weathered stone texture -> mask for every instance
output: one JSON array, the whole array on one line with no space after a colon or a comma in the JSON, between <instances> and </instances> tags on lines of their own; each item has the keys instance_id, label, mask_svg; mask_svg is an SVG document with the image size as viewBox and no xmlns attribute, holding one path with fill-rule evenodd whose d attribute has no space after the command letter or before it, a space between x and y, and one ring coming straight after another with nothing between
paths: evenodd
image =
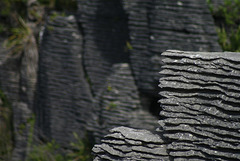
<instances>
[{"instance_id":1,"label":"weathered stone texture","mask_svg":"<svg viewBox=\"0 0 240 161\"><path fill-rule=\"evenodd\" d=\"M129 20L129 32L130 42L133 48L130 54L130 58L137 85L142 92L146 92L150 95L157 94L158 71L159 71L161 63L161 53L168 49L175 49L189 51L222 51L217 41L218 38L215 29L214 23L205 0L194 1L190 0L180 0L182 1L174 0L155 0L149 1L147 0L143 1L138 1L134 1L128 2Z\"/></svg>"},{"instance_id":2,"label":"weathered stone texture","mask_svg":"<svg viewBox=\"0 0 240 161\"><path fill-rule=\"evenodd\" d=\"M94 161L107 160L128 160L145 161L149 160L153 161L162 160L169 160L169 159L164 142L161 137L157 134L154 134L146 130L140 130L124 127L118 127L111 130L110 129L110 134L106 135L102 141L102 143L93 147L93 152L95 157Z\"/></svg>"},{"instance_id":3,"label":"weathered stone texture","mask_svg":"<svg viewBox=\"0 0 240 161\"><path fill-rule=\"evenodd\" d=\"M128 32L127 15L123 9L122 1L118 0L111 1L93 0L78 0L78 21L81 27L84 38L83 50L84 64L86 68L86 72L92 85L92 91L95 95L104 87L104 83L111 72L111 68L113 64L118 63L127 63L129 58L128 52L126 48L126 43L128 39Z\"/></svg>"},{"instance_id":4,"label":"weathered stone texture","mask_svg":"<svg viewBox=\"0 0 240 161\"><path fill-rule=\"evenodd\" d=\"M149 111L145 111L140 104L139 94L133 78L132 73L130 69L129 64L125 63L115 64L113 67L113 72L108 78L105 85L105 89L100 92L98 97L99 103L98 101L99 108L97 110L99 114L98 119L98 125L94 131L95 135L100 138L107 134L109 130L115 127L121 126L125 126L139 128L147 129L152 131L156 129L157 118L156 118L149 113Z\"/></svg>"},{"instance_id":5,"label":"weathered stone texture","mask_svg":"<svg viewBox=\"0 0 240 161\"><path fill-rule=\"evenodd\" d=\"M193 159L232 160L240 160L239 150L240 140L240 128L239 99L240 84L239 79L240 69L239 65L240 60L239 53L201 52L186 52L169 50L162 54L164 57L163 62L166 63L162 67L160 82L160 95L164 98L159 101L163 109L160 114L164 119L159 121L164 138L171 142L167 146L170 157L177 159Z\"/></svg>"},{"instance_id":6,"label":"weathered stone texture","mask_svg":"<svg viewBox=\"0 0 240 161\"><path fill-rule=\"evenodd\" d=\"M53 139L62 145L67 146L73 139L73 132L77 133L82 137L87 127L87 122L92 119L90 114L93 113L91 92L85 77L82 65L82 36L79 32L74 16L70 16L64 17L58 16L54 19L48 19L42 42L40 49L38 83L36 105L35 109L36 111L38 130L49 139Z\"/></svg>"}]
</instances>

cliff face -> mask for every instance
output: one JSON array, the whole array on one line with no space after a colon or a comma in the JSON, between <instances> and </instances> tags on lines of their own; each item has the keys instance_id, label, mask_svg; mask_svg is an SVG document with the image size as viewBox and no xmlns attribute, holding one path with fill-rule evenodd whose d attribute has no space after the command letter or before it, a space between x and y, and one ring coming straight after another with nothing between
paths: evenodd
<instances>
[{"instance_id":1,"label":"cliff face","mask_svg":"<svg viewBox=\"0 0 240 161\"><path fill-rule=\"evenodd\" d=\"M164 119L159 122L164 137L169 141L169 145L167 147L170 157L177 159L186 159L191 158L204 160L206 158L214 160L220 159L225 160L240 160L239 149L239 139L240 135L239 131L240 127L239 120L239 100L237 99L239 96L239 66L237 65L240 60L239 57L239 53L230 53L226 52L222 53L218 52L214 53L187 52L175 51L168 51L161 54L166 58L162 59L165 64L162 68L160 81L160 85L161 90L160 95L164 98L160 100L160 102L163 109L160 114Z\"/></svg>"},{"instance_id":2,"label":"cliff face","mask_svg":"<svg viewBox=\"0 0 240 161\"><path fill-rule=\"evenodd\" d=\"M177 1L157 0L117 0L113 1L105 0L78 0L78 9L76 15L49 17L46 23L43 35L38 50L25 51L22 57L1 59L0 70L0 76L1 88L12 102L14 110L16 117L14 121L15 128L22 123L26 123L26 114L29 118L35 113L36 123L35 131L38 138L49 140L53 139L63 147L68 147L69 142L74 140L72 133L77 132L82 138L86 133L92 134L97 142L111 128L121 125L138 128L153 130L157 127L156 123L161 107L155 103L162 97L158 95L158 85L159 73L162 63L162 52L168 49L190 50L197 51L221 51L217 41L214 23L205 0L194 1L190 0ZM22 155L27 149L26 144L18 144L23 145ZM26 143L27 131L22 140ZM1 52L1 57L5 58L5 53ZM17 152L16 158L21 154Z\"/></svg>"},{"instance_id":3,"label":"cliff face","mask_svg":"<svg viewBox=\"0 0 240 161\"><path fill-rule=\"evenodd\" d=\"M238 98L240 94L239 69L240 53L220 52L188 52L171 50L162 53L164 64L160 73L160 95L163 97L159 101L163 110L159 113L162 117L159 121L159 127L157 131L157 135L148 131L132 129L125 127L114 128L102 139L102 143L94 146L93 151L95 155L95 160L191 160L240 160L239 148L240 128L239 117L240 119L239 110L240 111Z\"/></svg>"}]
</instances>

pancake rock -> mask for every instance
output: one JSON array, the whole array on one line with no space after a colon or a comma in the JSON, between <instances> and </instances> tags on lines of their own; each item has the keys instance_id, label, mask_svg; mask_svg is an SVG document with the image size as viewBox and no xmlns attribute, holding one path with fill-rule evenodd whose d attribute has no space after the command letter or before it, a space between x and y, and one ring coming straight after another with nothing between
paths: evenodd
<instances>
[{"instance_id":1,"label":"pancake rock","mask_svg":"<svg viewBox=\"0 0 240 161\"><path fill-rule=\"evenodd\" d=\"M164 142L161 137L157 134L152 133L146 130L139 130L131 128L123 127L118 127L110 130L110 134L106 135L102 141L102 143L93 147L93 152L95 157L94 161L109 160L128 160L145 161L152 160L150 161L165 160L169 160L169 159Z\"/></svg>"},{"instance_id":2,"label":"pancake rock","mask_svg":"<svg viewBox=\"0 0 240 161\"><path fill-rule=\"evenodd\" d=\"M92 119L91 115L92 111L92 97L90 89L85 76L82 64L82 35L79 33L78 26L74 17L70 15L66 17L58 16L53 19L49 18L44 33L42 43L40 49L39 64L38 81L35 111L36 113L37 128L41 136L56 140L56 142L64 146L68 146L70 142L74 140L73 133L74 131L82 137L87 129L87 122Z\"/></svg>"},{"instance_id":3,"label":"pancake rock","mask_svg":"<svg viewBox=\"0 0 240 161\"><path fill-rule=\"evenodd\" d=\"M164 98L159 101L163 109L160 114L164 119L159 121L163 136L170 142L167 147L170 157L177 160L197 159L204 160L208 159L217 160L240 160L240 156L239 152L240 148L240 118L239 109L240 103L239 99L240 93L240 80L239 82L240 68L239 64L240 60L239 53L217 52L187 52L170 50L163 53L165 65L162 66L160 82L160 95Z\"/></svg>"}]
</instances>

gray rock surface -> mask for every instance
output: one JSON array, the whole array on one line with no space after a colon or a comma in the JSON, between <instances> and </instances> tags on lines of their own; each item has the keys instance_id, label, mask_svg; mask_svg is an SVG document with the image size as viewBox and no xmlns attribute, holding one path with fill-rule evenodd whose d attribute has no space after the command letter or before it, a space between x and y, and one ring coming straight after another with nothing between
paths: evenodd
<instances>
[{"instance_id":1,"label":"gray rock surface","mask_svg":"<svg viewBox=\"0 0 240 161\"><path fill-rule=\"evenodd\" d=\"M162 54L164 57L163 62L165 63L162 67L159 87L161 88L160 95L164 98L159 101L163 110L159 114L165 118L158 122L164 138L171 142L166 146L171 158L179 160L195 159L230 160L240 160L239 149L240 130L239 99L239 77L240 69L238 65L240 61L239 53L221 52L188 52L169 50Z\"/></svg>"},{"instance_id":2,"label":"gray rock surface","mask_svg":"<svg viewBox=\"0 0 240 161\"><path fill-rule=\"evenodd\" d=\"M20 57L11 57L7 56L8 52L6 48L3 47L3 44L5 39L1 39L0 44L0 82L1 88L11 103L12 102L16 102L19 98L19 81L20 79L19 66L21 62L19 58Z\"/></svg>"},{"instance_id":3,"label":"gray rock surface","mask_svg":"<svg viewBox=\"0 0 240 161\"><path fill-rule=\"evenodd\" d=\"M38 55L29 51L28 52L29 55L19 55L14 57L10 57L9 52L11 51L6 50L3 46L3 40L1 40L0 43L0 83L0 87L3 92L6 96L11 106L13 117L12 121L14 130L14 147L12 155L12 161L24 160L26 156L27 150L27 143L29 126L27 126L27 119L32 116L32 110L30 106L33 102L33 95L35 87L36 79L36 68L32 68L38 64L34 64L37 56ZM27 88L23 91L29 95L21 95L22 85L23 81ZM20 79L24 77L28 79ZM22 129L19 127L25 127Z\"/></svg>"},{"instance_id":4,"label":"gray rock surface","mask_svg":"<svg viewBox=\"0 0 240 161\"><path fill-rule=\"evenodd\" d=\"M40 48L38 83L35 107L37 124L37 129L42 136L49 139L53 139L58 143L64 146L68 146L74 139L73 132L76 132L80 137L84 136L87 129L87 121L92 120L91 113L93 113L91 92L84 74L82 63L82 35L79 33L78 26L74 17L70 15L65 17L58 16L53 19L48 19Z\"/></svg>"},{"instance_id":5,"label":"gray rock surface","mask_svg":"<svg viewBox=\"0 0 240 161\"><path fill-rule=\"evenodd\" d=\"M32 112L29 108L27 104L23 102L19 102L12 104L14 125L14 148L12 154L12 161L26 160L26 156L30 147L28 147L30 143L30 135L34 135L32 130L32 134L30 134L31 130L29 129L33 128L31 129L35 128L29 122L33 117Z\"/></svg>"},{"instance_id":6,"label":"gray rock surface","mask_svg":"<svg viewBox=\"0 0 240 161\"><path fill-rule=\"evenodd\" d=\"M93 0L78 0L78 21L82 31L84 37L83 52L84 64L88 77L91 82L92 91L95 96L104 86L104 83L111 72L111 68L113 64L118 63L125 63L129 62L129 54L126 48L126 43L128 39L128 19L127 15L123 9L122 1L118 0L111 1Z\"/></svg>"},{"instance_id":7,"label":"gray rock surface","mask_svg":"<svg viewBox=\"0 0 240 161\"><path fill-rule=\"evenodd\" d=\"M21 59L20 80L20 87L19 91L20 99L21 101L27 103L29 110L30 108L32 112L33 110L34 98L35 96L37 79L38 63L38 56L39 58L38 48L36 40L34 36L31 36L31 45L29 45L29 47L25 49Z\"/></svg>"},{"instance_id":8,"label":"gray rock surface","mask_svg":"<svg viewBox=\"0 0 240 161\"><path fill-rule=\"evenodd\" d=\"M194 1L190 0L180 0L182 1L174 0L169 1L167 0L155 0L151 1L147 0L143 1L139 1L135 0L128 4L129 16L129 30L130 42L133 49L131 50L130 57L131 63L137 84L140 90L147 93L156 95L158 90L157 86L159 69L161 64L161 58L160 54L167 49L175 49L189 51L222 51L217 41L218 38L215 29L214 23L205 0Z\"/></svg>"},{"instance_id":9,"label":"gray rock surface","mask_svg":"<svg viewBox=\"0 0 240 161\"><path fill-rule=\"evenodd\" d=\"M140 103L139 94L132 75L129 64L125 63L115 64L112 69L113 71L108 78L106 82L105 87L99 94L97 98L99 107L95 110L98 111L99 116L98 117L98 124L93 131L98 139L95 141L99 142L99 138L100 138L107 134L109 130L115 127L122 126L127 126L129 127L147 129L153 131L157 128L157 119L151 114L147 111L143 109Z\"/></svg>"},{"instance_id":10,"label":"gray rock surface","mask_svg":"<svg viewBox=\"0 0 240 161\"><path fill-rule=\"evenodd\" d=\"M166 149L166 145L160 136L157 134L152 133L146 130L140 130L124 127L118 127L110 130L110 134L106 135L102 141L102 143L93 147L93 152L95 157L94 161L107 160L143 160L149 160L153 161L160 160L169 160L169 158Z\"/></svg>"}]
</instances>

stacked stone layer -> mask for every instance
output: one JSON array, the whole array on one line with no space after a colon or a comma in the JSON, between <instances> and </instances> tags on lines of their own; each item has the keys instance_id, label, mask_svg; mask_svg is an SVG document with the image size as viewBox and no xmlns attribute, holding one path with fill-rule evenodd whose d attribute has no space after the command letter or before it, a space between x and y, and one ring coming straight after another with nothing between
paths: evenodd
<instances>
[{"instance_id":1,"label":"stacked stone layer","mask_svg":"<svg viewBox=\"0 0 240 161\"><path fill-rule=\"evenodd\" d=\"M107 160L123 160L150 161L169 160L168 156L164 142L158 134L154 134L148 131L144 130L140 130L124 127L118 127L111 130L110 129L110 134L106 135L102 141L103 142L99 145L95 145L93 149L93 154L94 152L95 157L94 161Z\"/></svg>"},{"instance_id":2,"label":"stacked stone layer","mask_svg":"<svg viewBox=\"0 0 240 161\"><path fill-rule=\"evenodd\" d=\"M164 119L159 121L163 135L169 142L167 149L171 158L178 160L197 159L203 160L207 159L220 160L240 160L240 122L240 103L239 99L240 93L240 80L239 82L240 68L239 64L240 60L239 53L230 53L226 52L222 53L217 52L213 53L203 52L186 52L169 50L163 53L164 58L163 60L164 64L161 71L160 86L161 90L160 95L164 98L159 101L163 110L159 113Z\"/></svg>"},{"instance_id":3,"label":"stacked stone layer","mask_svg":"<svg viewBox=\"0 0 240 161\"><path fill-rule=\"evenodd\" d=\"M73 132L77 133L82 137L85 133L84 131L88 128L87 123L92 120L91 113L93 113L91 92L88 84L85 78L84 71L82 65L82 57L81 53L82 49L82 37L78 30L78 27L74 16L70 16L64 17L58 16L54 19L49 19L44 33L40 51L39 62L38 82L36 104L35 109L38 129L41 134L49 139L53 139L62 145L66 146L74 140Z\"/></svg>"}]
</instances>

